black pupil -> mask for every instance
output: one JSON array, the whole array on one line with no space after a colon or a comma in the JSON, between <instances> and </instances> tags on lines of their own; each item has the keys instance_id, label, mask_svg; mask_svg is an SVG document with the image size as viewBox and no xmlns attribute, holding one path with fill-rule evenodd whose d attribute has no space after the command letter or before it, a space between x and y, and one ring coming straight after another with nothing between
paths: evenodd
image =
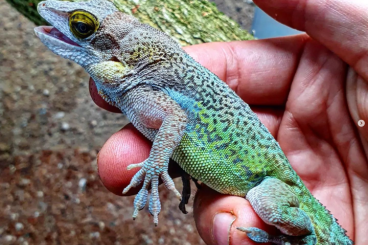
<instances>
[{"instance_id":1,"label":"black pupil","mask_svg":"<svg viewBox=\"0 0 368 245\"><path fill-rule=\"evenodd\" d=\"M82 22L78 22L77 24L76 22L76 29L81 33L89 33L87 32L91 31L91 27L88 25Z\"/></svg>"}]
</instances>

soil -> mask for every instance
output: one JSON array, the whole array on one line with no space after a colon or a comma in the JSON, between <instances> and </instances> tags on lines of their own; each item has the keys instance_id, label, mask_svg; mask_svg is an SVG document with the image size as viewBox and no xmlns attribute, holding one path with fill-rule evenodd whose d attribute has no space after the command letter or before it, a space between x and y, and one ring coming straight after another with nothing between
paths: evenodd
<instances>
[{"instance_id":1,"label":"soil","mask_svg":"<svg viewBox=\"0 0 368 245\"><path fill-rule=\"evenodd\" d=\"M98 178L97 172L96 155L109 136L124 126L128 122L122 115L105 111L95 105L89 97L88 86L88 76L82 68L51 53L36 37L33 31L34 25L7 4L4 0L0 0L0 244L71 244L127 244L178 244L187 245L204 243L197 233L192 214L192 202L186 207L190 214L184 215L178 209L178 202L174 195L163 187L160 191L162 206L159 226L155 228L147 210L142 211L136 222L131 219L134 197L119 197L107 191ZM240 23L249 30L253 8L249 1L217 0L219 8ZM181 190L181 181L176 179L176 187Z\"/></svg>"}]
</instances>

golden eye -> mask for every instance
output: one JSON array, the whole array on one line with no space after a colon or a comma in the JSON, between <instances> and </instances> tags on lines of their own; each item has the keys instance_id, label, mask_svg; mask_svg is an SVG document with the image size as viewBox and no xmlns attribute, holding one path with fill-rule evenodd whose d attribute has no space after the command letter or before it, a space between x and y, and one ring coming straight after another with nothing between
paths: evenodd
<instances>
[{"instance_id":1,"label":"golden eye","mask_svg":"<svg viewBox=\"0 0 368 245\"><path fill-rule=\"evenodd\" d=\"M75 11L70 15L69 20L69 25L70 29L74 36L80 39L82 39L86 38L90 36L97 31L98 27L99 27L99 23L96 17L91 14L87 12L81 11Z\"/></svg>"}]
</instances>

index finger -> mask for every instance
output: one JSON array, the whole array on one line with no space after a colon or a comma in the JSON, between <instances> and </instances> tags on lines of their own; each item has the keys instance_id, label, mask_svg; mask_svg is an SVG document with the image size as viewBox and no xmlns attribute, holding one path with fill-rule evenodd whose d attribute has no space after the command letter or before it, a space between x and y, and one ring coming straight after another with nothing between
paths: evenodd
<instances>
[{"instance_id":1,"label":"index finger","mask_svg":"<svg viewBox=\"0 0 368 245\"><path fill-rule=\"evenodd\" d=\"M368 1L356 0L254 0L255 3L272 17L281 22L291 27L305 32L314 39L318 41L336 54L343 60L351 66L366 80L368 80L368 70L366 69L368 62L368 34L367 30L368 16Z\"/></svg>"},{"instance_id":2,"label":"index finger","mask_svg":"<svg viewBox=\"0 0 368 245\"><path fill-rule=\"evenodd\" d=\"M284 105L295 73L305 44L310 39L305 35L297 35L293 36L276 38L262 40L240 41L217 43L209 43L185 47L185 49L194 59L214 73L223 81L229 85L245 102L251 105L269 105L271 106Z\"/></svg>"}]
</instances>

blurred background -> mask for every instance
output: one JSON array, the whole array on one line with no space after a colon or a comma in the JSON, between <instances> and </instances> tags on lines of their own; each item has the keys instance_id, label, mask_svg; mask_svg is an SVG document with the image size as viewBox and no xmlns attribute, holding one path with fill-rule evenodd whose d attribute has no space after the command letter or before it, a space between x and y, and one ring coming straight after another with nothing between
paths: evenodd
<instances>
[{"instance_id":1,"label":"blurred background","mask_svg":"<svg viewBox=\"0 0 368 245\"><path fill-rule=\"evenodd\" d=\"M120 197L108 192L101 183L97 174L96 157L98 151L110 135L122 128L127 122L123 116L102 110L93 103L88 92L88 77L84 70L75 64L52 54L36 37L33 31L34 25L4 1L0 0L0 244L112 244L116 245L143 244L204 244L196 231L192 211L192 202L186 207L189 212L186 216L179 211L177 199L163 187L159 189L163 208L160 217L160 225L155 229L148 211L144 210L136 221L131 220L134 197ZM216 0L219 9L240 23L244 29L250 30L254 7L250 1ZM176 179L176 187L181 190L181 181Z\"/></svg>"}]
</instances>

